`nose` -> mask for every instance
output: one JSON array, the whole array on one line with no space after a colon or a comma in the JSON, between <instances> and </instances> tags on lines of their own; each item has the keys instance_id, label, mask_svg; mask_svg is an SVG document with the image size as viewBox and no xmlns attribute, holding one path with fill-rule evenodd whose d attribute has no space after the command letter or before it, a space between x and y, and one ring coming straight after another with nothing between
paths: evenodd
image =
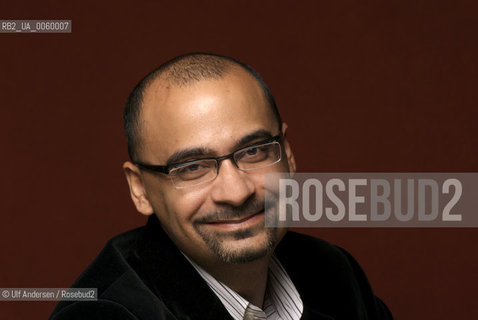
<instances>
[{"instance_id":1,"label":"nose","mask_svg":"<svg viewBox=\"0 0 478 320\"><path fill-rule=\"evenodd\" d=\"M212 200L218 203L229 204L234 206L238 206L244 203L255 191L255 185L253 181L248 178L248 173L242 171L235 166L231 159L225 159L221 164L219 170L218 175L213 182L212 190L211 194Z\"/></svg>"}]
</instances>

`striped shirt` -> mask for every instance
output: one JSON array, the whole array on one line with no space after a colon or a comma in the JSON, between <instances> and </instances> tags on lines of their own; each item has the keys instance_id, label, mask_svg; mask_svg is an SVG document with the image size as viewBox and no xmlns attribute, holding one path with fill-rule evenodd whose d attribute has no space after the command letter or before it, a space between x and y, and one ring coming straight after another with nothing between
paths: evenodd
<instances>
[{"instance_id":1,"label":"striped shirt","mask_svg":"<svg viewBox=\"0 0 478 320\"><path fill-rule=\"evenodd\" d=\"M216 279L195 263L185 256L187 259L197 271L220 300L234 320L296 320L300 319L303 311L303 304L300 296L290 278L276 257L273 256L269 265L267 288L265 293L263 307L262 309L249 302L237 293Z\"/></svg>"}]
</instances>

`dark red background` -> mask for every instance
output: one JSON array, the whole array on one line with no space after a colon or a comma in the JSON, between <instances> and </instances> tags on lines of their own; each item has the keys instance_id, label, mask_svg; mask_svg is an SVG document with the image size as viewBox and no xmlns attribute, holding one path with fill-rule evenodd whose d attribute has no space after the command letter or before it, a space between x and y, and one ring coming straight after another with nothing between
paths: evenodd
<instances>
[{"instance_id":1,"label":"dark red background","mask_svg":"<svg viewBox=\"0 0 478 320\"><path fill-rule=\"evenodd\" d=\"M233 56L249 63L262 74L273 90L283 117L290 126L289 137L301 172L478 172L477 134L478 12L475 1L137 1L128 5L113 1L85 1L67 5L60 1L19 1L0 4L0 19L72 19L73 34L0 34L1 178L0 287L68 287L95 256L109 237L145 223L131 203L121 166L127 156L122 128L122 109L128 93L143 75L162 62L176 55L191 51L209 51ZM477 229L309 229L304 231L345 247L360 261L377 293L390 307L397 319L473 319L478 317L477 294L478 276ZM0 302L0 319L46 319L54 306L53 302Z\"/></svg>"}]
</instances>

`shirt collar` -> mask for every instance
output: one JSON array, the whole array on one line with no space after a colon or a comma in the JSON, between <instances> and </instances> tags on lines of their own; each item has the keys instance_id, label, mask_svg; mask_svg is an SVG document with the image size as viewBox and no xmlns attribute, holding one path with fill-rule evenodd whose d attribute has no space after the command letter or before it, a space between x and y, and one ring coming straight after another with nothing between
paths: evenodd
<instances>
[{"instance_id":1,"label":"shirt collar","mask_svg":"<svg viewBox=\"0 0 478 320\"><path fill-rule=\"evenodd\" d=\"M205 270L191 260L183 253L186 258L196 270L220 300L233 319L238 320L244 320L247 311L249 319L264 319L263 313L267 319L299 320L303 311L303 303L297 290L289 276L276 257L272 256L269 266L267 287L264 299L263 309L253 305L237 293L221 282L217 280ZM250 317L253 313L256 317Z\"/></svg>"}]
</instances>

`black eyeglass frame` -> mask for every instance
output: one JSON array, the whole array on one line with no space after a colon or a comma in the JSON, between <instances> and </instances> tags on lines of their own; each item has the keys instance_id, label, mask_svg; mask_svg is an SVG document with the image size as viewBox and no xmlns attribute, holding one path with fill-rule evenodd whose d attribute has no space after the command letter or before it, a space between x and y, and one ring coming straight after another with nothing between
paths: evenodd
<instances>
[{"instance_id":1,"label":"black eyeglass frame","mask_svg":"<svg viewBox=\"0 0 478 320\"><path fill-rule=\"evenodd\" d=\"M198 161L209 160L215 160L217 164L218 171L222 161L230 158L236 167L241 170L235 160L234 155L237 153L249 148L273 142L280 142L282 134L278 135L258 142L239 149L227 155L219 157L214 157L200 158L178 163L167 165L154 165L143 163L144 162L133 161L134 164L139 167L146 170L162 173L168 175L172 169L184 166Z\"/></svg>"}]
</instances>

